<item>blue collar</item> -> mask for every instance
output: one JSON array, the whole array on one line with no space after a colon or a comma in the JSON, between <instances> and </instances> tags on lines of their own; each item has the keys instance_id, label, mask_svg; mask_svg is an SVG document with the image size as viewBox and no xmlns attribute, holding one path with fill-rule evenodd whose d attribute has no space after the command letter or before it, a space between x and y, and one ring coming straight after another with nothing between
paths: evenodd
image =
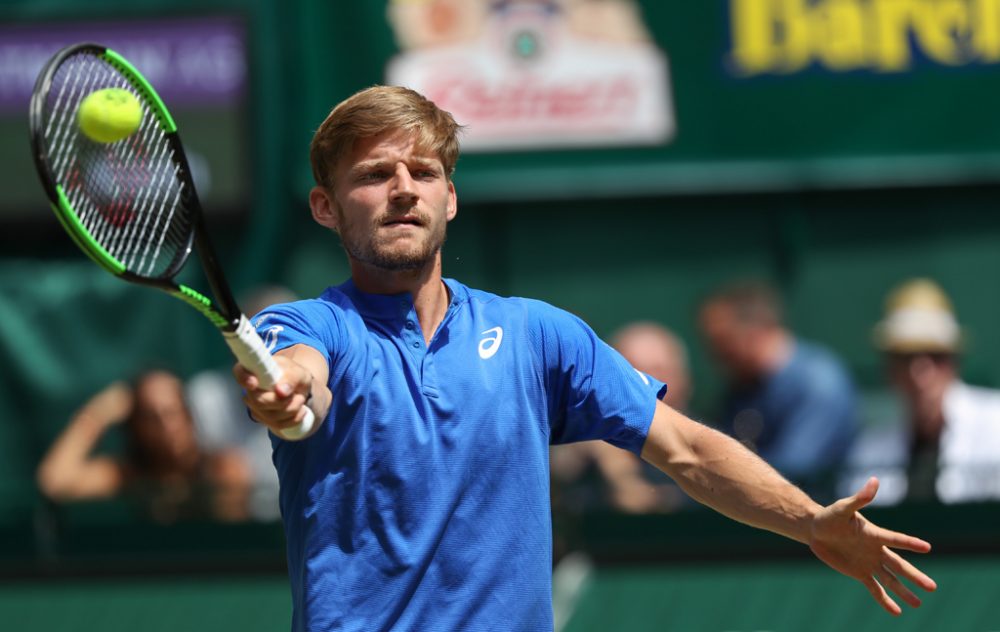
<instances>
[{"instance_id":1,"label":"blue collar","mask_svg":"<svg viewBox=\"0 0 1000 632\"><path fill-rule=\"evenodd\" d=\"M387 318L393 319L404 317L409 314L413 307L412 293L406 292L391 294L375 294L364 292L358 289L351 278L335 288L349 298L362 316L382 319ZM449 310L467 299L467 289L460 283L452 279L442 278L450 294Z\"/></svg>"}]
</instances>

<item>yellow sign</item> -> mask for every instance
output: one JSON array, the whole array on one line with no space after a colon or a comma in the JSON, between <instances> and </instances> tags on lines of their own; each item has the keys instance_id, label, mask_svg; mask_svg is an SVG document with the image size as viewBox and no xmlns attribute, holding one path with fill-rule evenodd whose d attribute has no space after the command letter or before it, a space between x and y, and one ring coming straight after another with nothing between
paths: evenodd
<instances>
[{"instance_id":1,"label":"yellow sign","mask_svg":"<svg viewBox=\"0 0 1000 632\"><path fill-rule=\"evenodd\" d=\"M761 74L792 74L815 64L834 72L862 70L884 73L896 73L910 70L916 57L947 66L1000 63L1000 0L730 0L732 46L731 60L734 73L745 77Z\"/></svg>"}]
</instances>

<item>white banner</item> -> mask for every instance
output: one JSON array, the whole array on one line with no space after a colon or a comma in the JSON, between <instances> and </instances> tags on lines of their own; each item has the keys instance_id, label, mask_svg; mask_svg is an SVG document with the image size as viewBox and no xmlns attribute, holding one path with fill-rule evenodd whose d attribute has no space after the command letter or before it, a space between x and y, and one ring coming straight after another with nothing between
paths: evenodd
<instances>
[{"instance_id":1,"label":"white banner","mask_svg":"<svg viewBox=\"0 0 1000 632\"><path fill-rule=\"evenodd\" d=\"M635 9L623 17L620 12L633 4L625 0L577 2L508 2L470 9L455 2L453 9L465 19L452 21L461 28L460 37L412 26L434 2L396 2L390 9L390 17L402 46L410 48L392 59L387 70L387 83L414 88L454 115L457 121L468 128L463 136L463 150L490 150L655 144L666 143L676 133L666 57L649 39ZM573 15L588 4L603 9L601 15Z\"/></svg>"}]
</instances>

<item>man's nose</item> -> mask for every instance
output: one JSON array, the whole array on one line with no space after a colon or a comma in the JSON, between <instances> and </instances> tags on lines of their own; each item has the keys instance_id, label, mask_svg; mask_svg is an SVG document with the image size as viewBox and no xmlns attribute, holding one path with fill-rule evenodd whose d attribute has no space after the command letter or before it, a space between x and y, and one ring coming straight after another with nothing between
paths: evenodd
<instances>
[{"instance_id":1,"label":"man's nose","mask_svg":"<svg viewBox=\"0 0 1000 632\"><path fill-rule=\"evenodd\" d=\"M398 164L394 173L390 195L393 200L410 200L415 199L417 195L414 181L409 171L408 167L404 164Z\"/></svg>"}]
</instances>

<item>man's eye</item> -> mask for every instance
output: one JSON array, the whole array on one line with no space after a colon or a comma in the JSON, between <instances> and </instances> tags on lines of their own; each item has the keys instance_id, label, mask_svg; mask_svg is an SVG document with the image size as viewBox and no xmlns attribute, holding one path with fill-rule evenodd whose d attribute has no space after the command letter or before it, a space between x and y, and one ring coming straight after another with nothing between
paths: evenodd
<instances>
[{"instance_id":1,"label":"man's eye","mask_svg":"<svg viewBox=\"0 0 1000 632\"><path fill-rule=\"evenodd\" d=\"M363 181L367 181L371 182L383 180L389 176L385 172L381 171L374 171L362 174L360 178Z\"/></svg>"}]
</instances>

